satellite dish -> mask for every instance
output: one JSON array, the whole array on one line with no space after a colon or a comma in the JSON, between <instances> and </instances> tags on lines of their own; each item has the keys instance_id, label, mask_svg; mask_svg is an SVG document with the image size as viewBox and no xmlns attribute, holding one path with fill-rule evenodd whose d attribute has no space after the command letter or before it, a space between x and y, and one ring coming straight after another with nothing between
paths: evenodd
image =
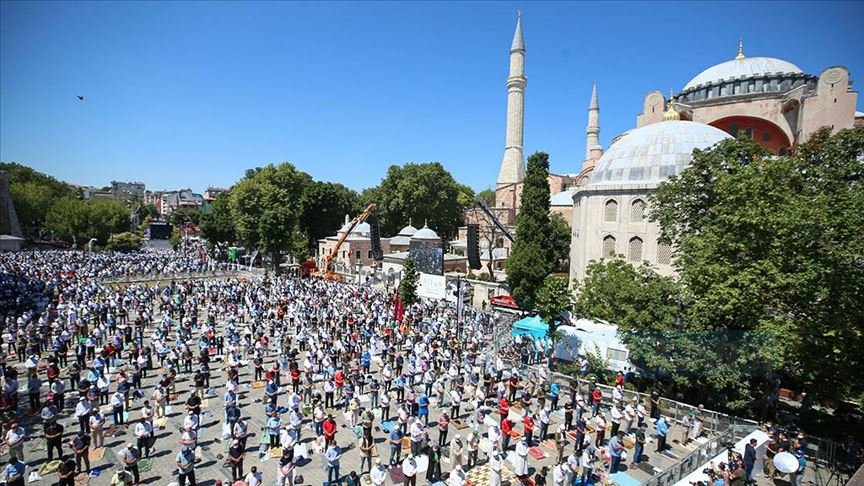
<instances>
[{"instance_id":1,"label":"satellite dish","mask_svg":"<svg viewBox=\"0 0 864 486\"><path fill-rule=\"evenodd\" d=\"M798 459L792 454L788 452L782 452L777 454L776 454L773 460L777 470L783 473L792 473L798 470L799 466Z\"/></svg>"}]
</instances>

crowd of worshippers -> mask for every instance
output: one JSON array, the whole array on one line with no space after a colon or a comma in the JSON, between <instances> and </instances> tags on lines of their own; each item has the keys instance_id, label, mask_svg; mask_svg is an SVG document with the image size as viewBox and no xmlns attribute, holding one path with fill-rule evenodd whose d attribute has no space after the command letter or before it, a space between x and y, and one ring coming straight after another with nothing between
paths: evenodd
<instances>
[{"instance_id":1,"label":"crowd of worshippers","mask_svg":"<svg viewBox=\"0 0 864 486\"><path fill-rule=\"evenodd\" d=\"M531 463L536 465L535 484L545 484L549 473L554 484L583 484L619 470L626 448L634 465L664 451L672 424L660 414L660 395L655 391L648 400L624 400L622 374L609 398L598 387L584 394L574 383L562 389L540 358L532 368L521 366L521 354L495 353L492 339L501 316L467 307L459 319L450 305L425 301L408 308L403 322L393 322L393 297L385 291L322 280L275 277L178 281L165 285L131 284L118 290L101 284L96 276L119 272L195 268L197 255L189 253L75 254L68 252L33 252L0 255L2 306L3 369L2 434L11 457L4 473L9 485L24 484L25 466L40 464L56 471L61 485L74 485L76 475L92 473L89 450L104 447L105 437L126 433L131 439L119 453L120 461L111 484L139 484L151 463L159 430L171 431L158 447L173 450L178 484L196 485L205 433L225 444L224 464L230 468L232 481L250 486L261 485L263 471L246 465L247 452L263 457L278 453L271 464L278 485L294 485L311 466L302 461L317 453L331 483L386 485L397 468L407 484L415 484L421 473L430 484L442 480L453 486L463 486L471 470L482 463L488 470L489 485L500 485L506 460L515 476L528 480ZM24 457L23 442L39 430L48 446L43 458ZM686 442L703 434L701 408L685 425ZM541 445L554 452L555 467L540 468L534 450ZM167 425L169 407L184 408L181 431ZM360 455L360 469L341 474L344 454ZM67 431L57 418L75 417L77 424ZM650 425L657 447L646 452ZM27 398L19 397L19 380L25 383ZM204 430L206 422L218 422L222 426ZM380 453L375 439L385 439ZM178 388L177 377L187 378Z\"/></svg>"}]
</instances>

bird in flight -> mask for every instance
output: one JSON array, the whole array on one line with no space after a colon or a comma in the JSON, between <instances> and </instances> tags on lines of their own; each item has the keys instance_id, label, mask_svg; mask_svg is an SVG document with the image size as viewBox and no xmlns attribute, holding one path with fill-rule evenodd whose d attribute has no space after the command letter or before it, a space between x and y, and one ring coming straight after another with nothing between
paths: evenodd
<instances>
[{"instance_id":1,"label":"bird in flight","mask_svg":"<svg viewBox=\"0 0 864 486\"><path fill-rule=\"evenodd\" d=\"M77 98L79 101L83 101L84 100L84 96L78 95L77 94Z\"/></svg>"}]
</instances>

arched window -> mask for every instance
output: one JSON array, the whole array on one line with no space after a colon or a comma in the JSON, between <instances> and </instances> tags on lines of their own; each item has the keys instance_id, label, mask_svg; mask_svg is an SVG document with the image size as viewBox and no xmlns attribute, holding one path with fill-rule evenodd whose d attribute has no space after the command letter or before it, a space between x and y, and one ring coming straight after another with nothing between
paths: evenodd
<instances>
[{"instance_id":1,"label":"arched window","mask_svg":"<svg viewBox=\"0 0 864 486\"><path fill-rule=\"evenodd\" d=\"M671 259L672 253L670 244L658 243L657 256L657 263L660 264L667 265L671 264Z\"/></svg>"},{"instance_id":2,"label":"arched window","mask_svg":"<svg viewBox=\"0 0 864 486\"><path fill-rule=\"evenodd\" d=\"M643 242L639 237L635 237L629 240L628 259L632 262L642 262Z\"/></svg>"},{"instance_id":3,"label":"arched window","mask_svg":"<svg viewBox=\"0 0 864 486\"><path fill-rule=\"evenodd\" d=\"M618 211L618 203L614 200L610 200L605 203L604 220L606 222L613 222L617 221Z\"/></svg>"},{"instance_id":4,"label":"arched window","mask_svg":"<svg viewBox=\"0 0 864 486\"><path fill-rule=\"evenodd\" d=\"M636 223L643 222L645 214L645 204L643 200L639 199L633 201L631 205L630 216L630 223Z\"/></svg>"},{"instance_id":5,"label":"arched window","mask_svg":"<svg viewBox=\"0 0 864 486\"><path fill-rule=\"evenodd\" d=\"M611 257L615 257L616 253L616 240L612 235L606 236L603 240L603 250L602 257L604 258Z\"/></svg>"}]
</instances>

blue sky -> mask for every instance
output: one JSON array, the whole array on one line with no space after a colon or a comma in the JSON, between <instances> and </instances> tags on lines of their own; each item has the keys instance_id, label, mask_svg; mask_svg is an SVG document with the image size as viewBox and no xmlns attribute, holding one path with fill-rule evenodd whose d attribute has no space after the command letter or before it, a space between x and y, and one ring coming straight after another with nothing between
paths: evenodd
<instances>
[{"instance_id":1,"label":"blue sky","mask_svg":"<svg viewBox=\"0 0 864 486\"><path fill-rule=\"evenodd\" d=\"M553 172L577 172L584 157L586 113L593 80L599 83L603 145L633 125L647 91L678 89L703 69L734 57L739 37L743 37L747 55L780 57L815 75L831 65L847 65L854 79L864 79L864 60L860 32L864 4L832 2L797 3L693 2L652 3L524 2L262 3L244 2L0 2L0 160L20 162L70 182L100 186L115 180L143 180L150 189L231 185L248 168L288 160L317 179L340 182L357 190L377 184L391 163L441 161L458 180L479 190L494 185L503 152L508 58L517 9L522 9L527 52L525 155L540 149L549 153Z\"/></svg>"}]
</instances>

